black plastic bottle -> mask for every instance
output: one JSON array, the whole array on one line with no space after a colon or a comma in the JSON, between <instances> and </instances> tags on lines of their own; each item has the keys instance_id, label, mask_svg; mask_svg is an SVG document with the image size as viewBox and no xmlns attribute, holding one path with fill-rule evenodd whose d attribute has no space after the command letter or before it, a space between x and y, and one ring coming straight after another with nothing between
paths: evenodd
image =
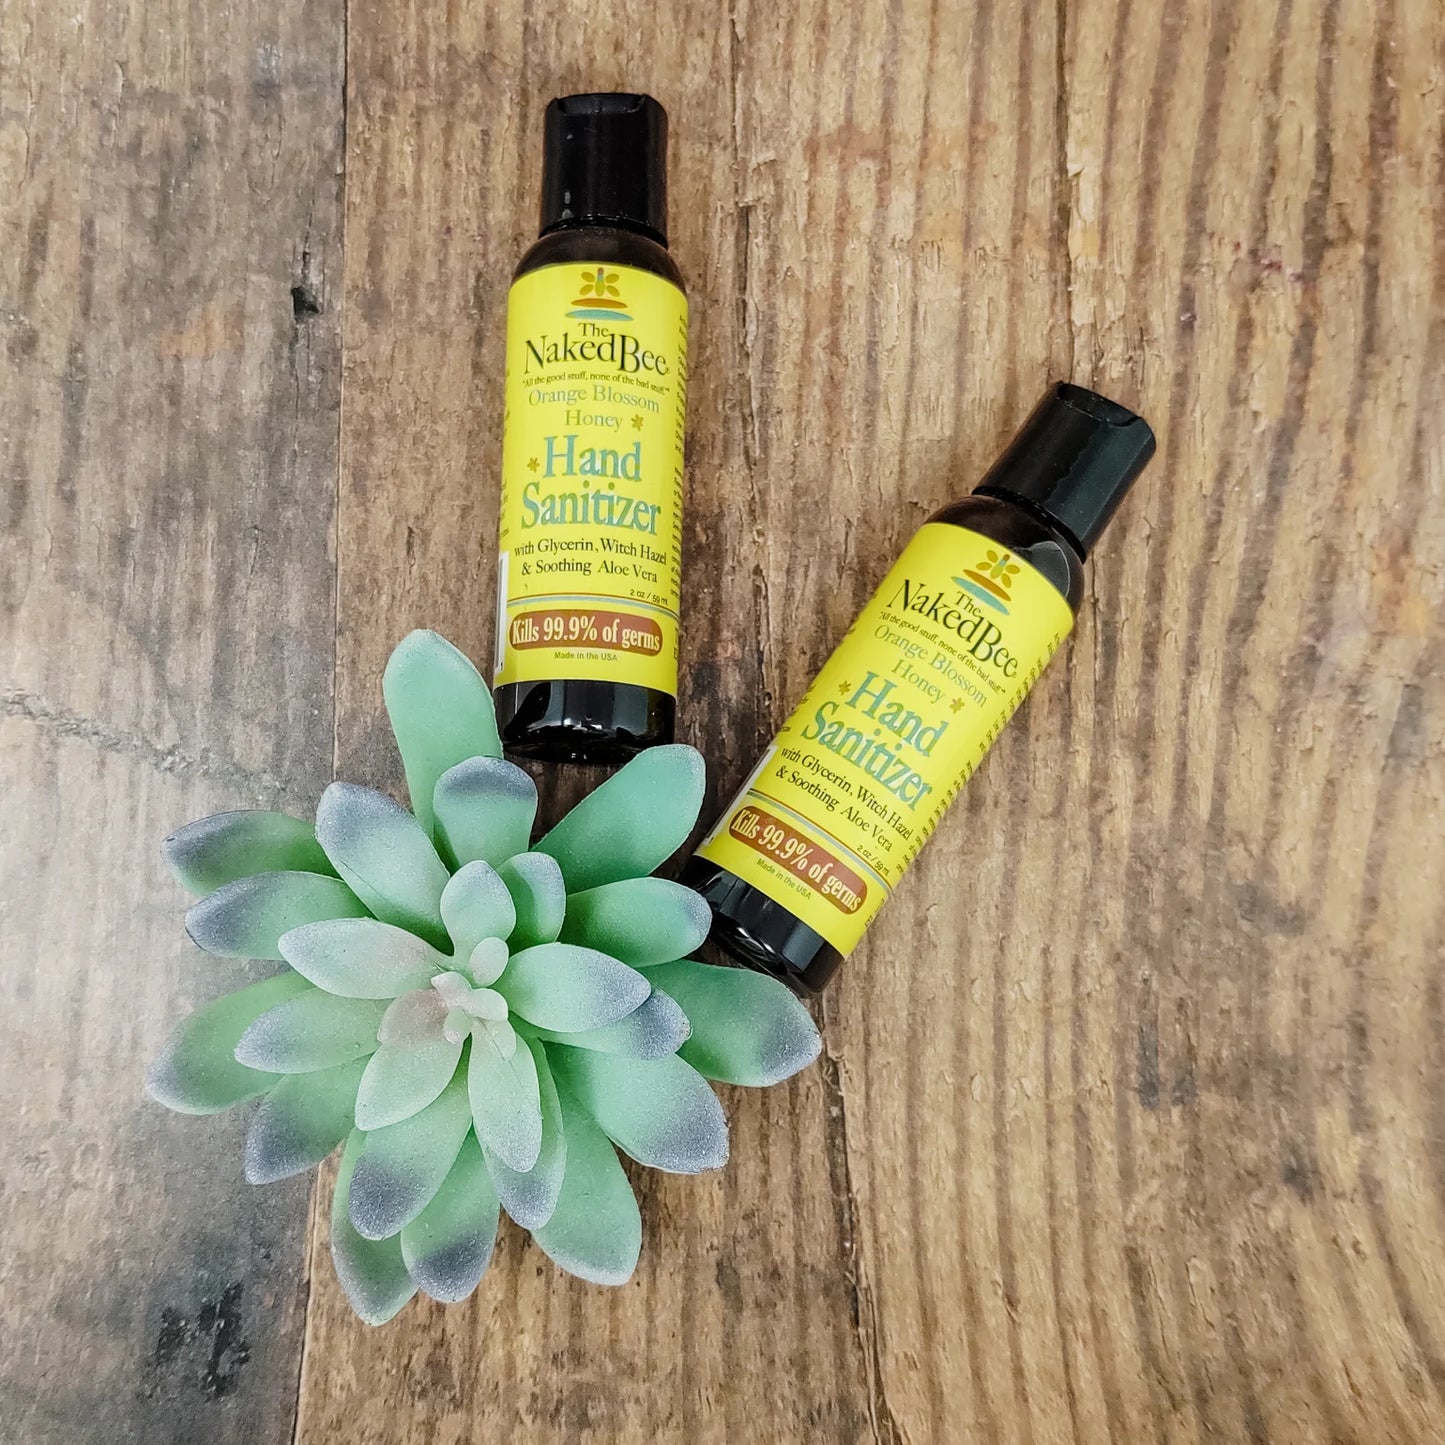
<instances>
[{"instance_id":1,"label":"black plastic bottle","mask_svg":"<svg viewBox=\"0 0 1445 1445\"><path fill-rule=\"evenodd\" d=\"M552 100L545 118L540 238L519 262L509 291L495 691L500 734L509 753L553 761L612 763L673 738L677 673L687 309L682 278L666 247L666 112L648 96L608 92Z\"/></svg>"},{"instance_id":2,"label":"black plastic bottle","mask_svg":"<svg viewBox=\"0 0 1445 1445\"><path fill-rule=\"evenodd\" d=\"M1060 383L1051 388L972 495L941 509L914 537L686 869L681 880L706 897L714 913L713 941L737 961L782 978L803 994L819 991L847 955L1071 627L1083 593L1085 557L1156 447L1149 425L1126 408L1084 388Z\"/></svg>"}]
</instances>

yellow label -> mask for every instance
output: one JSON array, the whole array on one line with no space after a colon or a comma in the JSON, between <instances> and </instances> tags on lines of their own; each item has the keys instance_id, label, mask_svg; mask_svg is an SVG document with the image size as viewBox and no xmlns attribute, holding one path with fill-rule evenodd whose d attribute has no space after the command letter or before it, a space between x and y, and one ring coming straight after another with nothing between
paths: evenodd
<instances>
[{"instance_id":1,"label":"yellow label","mask_svg":"<svg viewBox=\"0 0 1445 1445\"><path fill-rule=\"evenodd\" d=\"M495 684L570 679L630 683L677 695L677 672L687 308L682 291L656 275L627 266L570 263L541 268L515 281L508 302Z\"/></svg>"},{"instance_id":2,"label":"yellow label","mask_svg":"<svg viewBox=\"0 0 1445 1445\"><path fill-rule=\"evenodd\" d=\"M1059 591L1032 567L985 535L948 524L928 523L916 535L823 668L767 753L698 851L783 906L846 955L851 950L1072 626L1073 614Z\"/></svg>"}]
</instances>

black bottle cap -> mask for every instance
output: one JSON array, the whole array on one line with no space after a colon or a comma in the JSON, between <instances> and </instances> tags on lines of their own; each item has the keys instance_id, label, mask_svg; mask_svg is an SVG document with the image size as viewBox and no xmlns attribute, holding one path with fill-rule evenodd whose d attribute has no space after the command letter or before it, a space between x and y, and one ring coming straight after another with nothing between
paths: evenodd
<instances>
[{"instance_id":1,"label":"black bottle cap","mask_svg":"<svg viewBox=\"0 0 1445 1445\"><path fill-rule=\"evenodd\" d=\"M615 226L641 232L666 247L666 166L667 114L661 105L650 96L626 93L591 93L551 100L545 113L541 219L541 234L560 227L586 224Z\"/></svg>"},{"instance_id":2,"label":"black bottle cap","mask_svg":"<svg viewBox=\"0 0 1445 1445\"><path fill-rule=\"evenodd\" d=\"M1044 396L975 491L1009 500L1022 500L1043 513L1074 540L1082 557L1092 548L1128 490L1155 452L1155 437L1144 419L1121 405L1087 389L1067 383L1056 383Z\"/></svg>"}]
</instances>

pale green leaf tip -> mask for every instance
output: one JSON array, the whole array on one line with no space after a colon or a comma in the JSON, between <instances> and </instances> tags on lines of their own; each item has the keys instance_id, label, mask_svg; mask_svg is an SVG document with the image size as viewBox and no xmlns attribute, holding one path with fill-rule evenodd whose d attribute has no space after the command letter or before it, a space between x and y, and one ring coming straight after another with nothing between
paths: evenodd
<instances>
[{"instance_id":1,"label":"pale green leaf tip","mask_svg":"<svg viewBox=\"0 0 1445 1445\"><path fill-rule=\"evenodd\" d=\"M689 744L674 743L661 745L644 750L629 761L614 777L626 775L629 770L647 774L674 774L674 780L684 791L683 798L694 807L694 813L701 808L706 775L706 765L702 754Z\"/></svg>"},{"instance_id":2,"label":"pale green leaf tip","mask_svg":"<svg viewBox=\"0 0 1445 1445\"><path fill-rule=\"evenodd\" d=\"M383 672L382 685L383 699L395 725L397 708L405 704L407 691L413 680L420 678L422 686L459 680L486 715L486 722L477 747L477 756L502 757L502 750L495 722L495 706L490 687L469 657L459 647L432 629L413 629L393 648Z\"/></svg>"},{"instance_id":3,"label":"pale green leaf tip","mask_svg":"<svg viewBox=\"0 0 1445 1445\"><path fill-rule=\"evenodd\" d=\"M163 860L177 882L192 893L201 897L227 884L255 874L276 871L334 872L317 842L311 824L286 814L265 810L235 810L206 815L179 828L163 840L160 850Z\"/></svg>"},{"instance_id":4,"label":"pale green leaf tip","mask_svg":"<svg viewBox=\"0 0 1445 1445\"><path fill-rule=\"evenodd\" d=\"M454 666L459 662L468 670L480 676L468 657L454 644L432 629L418 628L405 635L394 647L384 668L382 683L384 698L388 693L388 689L397 685L405 669L419 666L424 667L433 665Z\"/></svg>"}]
</instances>

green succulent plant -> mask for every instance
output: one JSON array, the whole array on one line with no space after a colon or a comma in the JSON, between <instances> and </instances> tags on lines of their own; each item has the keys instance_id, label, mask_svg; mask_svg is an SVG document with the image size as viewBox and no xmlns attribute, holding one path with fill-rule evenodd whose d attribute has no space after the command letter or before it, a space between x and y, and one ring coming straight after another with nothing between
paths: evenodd
<instances>
[{"instance_id":1,"label":"green succulent plant","mask_svg":"<svg viewBox=\"0 0 1445 1445\"><path fill-rule=\"evenodd\" d=\"M321 796L314 826L278 812L228 812L200 819L167 838L162 851L179 882L201 897L185 915L190 938L212 955L284 963L284 970L218 998L182 1023L147 1074L152 1097L178 1112L210 1115L259 1098L247 1131L244 1172L256 1184L307 1171L344 1145L331 1219L331 1250L339 1278L356 1312L370 1324L387 1321L419 1290L445 1303L469 1296L486 1272L503 1209L559 1266L593 1283L620 1284L632 1275L642 1241L638 1205L616 1151L661 1170L690 1174L722 1166L729 1152L725 1117L708 1080L765 1087L789 1077L819 1054L820 1038L806 1010L780 982L687 958L708 932L708 906L683 885L650 876L688 837L702 803L703 761L692 748L670 745L639 754L533 844L537 791L529 775L503 759L490 692L470 661L436 633L412 632L391 654L382 693L402 757L413 810L370 788L335 782Z\"/></svg>"}]
</instances>

